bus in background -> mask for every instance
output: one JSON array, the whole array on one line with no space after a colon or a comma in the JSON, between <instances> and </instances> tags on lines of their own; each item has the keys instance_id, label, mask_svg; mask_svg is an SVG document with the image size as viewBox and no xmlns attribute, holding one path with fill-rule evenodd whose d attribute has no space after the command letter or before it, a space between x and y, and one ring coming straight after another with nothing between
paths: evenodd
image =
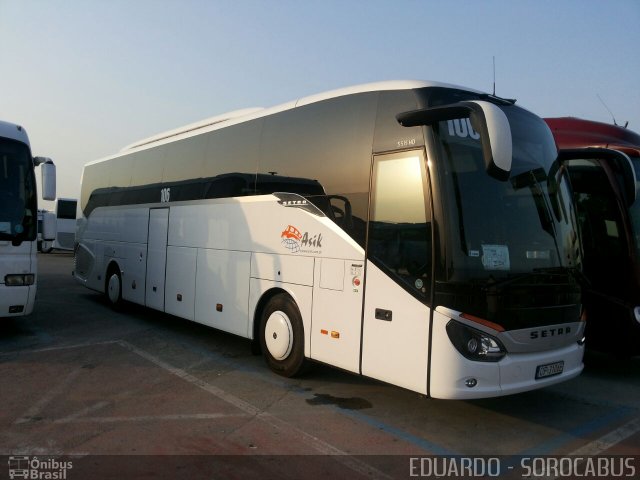
<instances>
[{"instance_id":1,"label":"bus in background","mask_svg":"<svg viewBox=\"0 0 640 480\"><path fill-rule=\"evenodd\" d=\"M39 165L42 173L42 199L47 200L55 200L55 167L50 159L42 157L32 157L29 141L26 131L21 126L6 122L0 121L0 318L26 315L32 312L35 299L37 279L37 232L38 228L37 191L34 168ZM44 214L43 219L43 238L52 240L55 233L55 220L53 214Z\"/></svg>"},{"instance_id":2,"label":"bus in background","mask_svg":"<svg viewBox=\"0 0 640 480\"><path fill-rule=\"evenodd\" d=\"M310 359L438 398L477 398L511 394L551 385L577 376L582 370L584 324L581 320L580 245L568 180L556 166L557 152L551 132L542 119L507 100L473 90L432 82L398 81L362 85L302 98L280 106L234 112L137 142L116 155L84 165L73 276L82 284L103 294L116 307L126 300L251 339L274 373L296 376Z\"/></svg>"},{"instance_id":3,"label":"bus in background","mask_svg":"<svg viewBox=\"0 0 640 480\"><path fill-rule=\"evenodd\" d=\"M56 237L52 247L56 249L73 251L75 242L76 220L77 199L65 198L59 198L56 203Z\"/></svg>"},{"instance_id":4,"label":"bus in background","mask_svg":"<svg viewBox=\"0 0 640 480\"><path fill-rule=\"evenodd\" d=\"M572 151L564 154L568 159L567 166L573 189L584 249L584 271L588 281L588 286L585 292L585 304L587 315L587 346L594 349L624 355L640 355L640 199L635 198L640 185L640 135L624 127L570 117L545 119L554 134L558 148ZM613 149L617 154L613 155L597 148Z\"/></svg>"},{"instance_id":5,"label":"bus in background","mask_svg":"<svg viewBox=\"0 0 640 480\"><path fill-rule=\"evenodd\" d=\"M56 202L55 212L56 224L56 232L54 241L42 241L39 237L39 250L43 253L50 253L53 249L73 251L75 242L76 218L77 199L59 198Z\"/></svg>"}]
</instances>

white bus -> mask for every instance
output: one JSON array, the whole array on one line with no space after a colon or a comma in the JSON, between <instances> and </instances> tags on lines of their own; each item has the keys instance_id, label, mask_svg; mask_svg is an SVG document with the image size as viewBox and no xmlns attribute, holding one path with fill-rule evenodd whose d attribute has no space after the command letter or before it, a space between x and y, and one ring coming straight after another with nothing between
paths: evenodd
<instances>
[{"instance_id":1,"label":"white bus","mask_svg":"<svg viewBox=\"0 0 640 480\"><path fill-rule=\"evenodd\" d=\"M439 398L477 398L511 394L549 385L578 376L582 369L584 323L581 317L580 248L571 198L563 170L557 168L555 142L546 124L538 117L506 100L464 88L431 82L399 81L362 85L296 100L273 108L237 111L135 143L114 156L87 164L83 171L74 276L85 286L104 293L115 307L126 300L251 339L261 349L271 370L288 377L299 373L310 359Z\"/></svg>"},{"instance_id":2,"label":"white bus","mask_svg":"<svg viewBox=\"0 0 640 480\"><path fill-rule=\"evenodd\" d=\"M39 164L42 171L43 200L55 200L55 167L50 159L42 157L32 157L27 134L23 127L10 123L0 121L0 318L26 315L32 312L36 294L37 272L37 235L38 225L37 194L34 167ZM51 239L55 231L55 221L52 214L43 214L43 239Z\"/></svg>"},{"instance_id":3,"label":"white bus","mask_svg":"<svg viewBox=\"0 0 640 480\"><path fill-rule=\"evenodd\" d=\"M53 249L73 251L75 243L76 219L77 199L64 198L60 198L56 200L55 214L56 224L56 231L54 241L43 241L39 237L39 250L43 253L50 253ZM39 221L42 214L39 210Z\"/></svg>"},{"instance_id":4,"label":"white bus","mask_svg":"<svg viewBox=\"0 0 640 480\"><path fill-rule=\"evenodd\" d=\"M76 221L77 199L65 198L59 198L56 203L56 237L52 247L56 249L72 251L74 249L76 225Z\"/></svg>"}]
</instances>

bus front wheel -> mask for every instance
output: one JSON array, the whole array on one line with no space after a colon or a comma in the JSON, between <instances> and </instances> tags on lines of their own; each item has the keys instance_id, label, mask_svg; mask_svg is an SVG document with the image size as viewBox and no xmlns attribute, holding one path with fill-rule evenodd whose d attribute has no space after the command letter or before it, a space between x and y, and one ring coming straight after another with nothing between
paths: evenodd
<instances>
[{"instance_id":1,"label":"bus front wheel","mask_svg":"<svg viewBox=\"0 0 640 480\"><path fill-rule=\"evenodd\" d=\"M278 294L269 300L264 309L261 316L261 348L266 361L271 370L280 375L287 377L292 377L302 372L306 364L304 354L304 330L301 315L297 306L293 299L285 294Z\"/></svg>"}]
</instances>

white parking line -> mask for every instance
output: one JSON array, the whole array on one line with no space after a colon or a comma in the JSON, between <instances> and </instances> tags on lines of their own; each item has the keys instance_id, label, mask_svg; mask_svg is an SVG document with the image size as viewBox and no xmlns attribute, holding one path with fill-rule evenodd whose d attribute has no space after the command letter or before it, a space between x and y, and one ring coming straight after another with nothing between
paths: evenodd
<instances>
[{"instance_id":1,"label":"white parking line","mask_svg":"<svg viewBox=\"0 0 640 480\"><path fill-rule=\"evenodd\" d=\"M71 371L65 378L50 389L32 406L19 418L13 424L21 424L30 422L41 412L43 408L57 396L63 392L77 377L83 369L79 368L78 369Z\"/></svg>"},{"instance_id":2,"label":"white parking line","mask_svg":"<svg viewBox=\"0 0 640 480\"><path fill-rule=\"evenodd\" d=\"M640 432L640 417L636 417L618 428L587 444L569 453L561 455L564 457L587 457L596 456L618 444L636 433ZM561 476L551 475L534 477L538 480L556 480L562 478Z\"/></svg>"},{"instance_id":3,"label":"white parking line","mask_svg":"<svg viewBox=\"0 0 640 480\"><path fill-rule=\"evenodd\" d=\"M246 417L246 414L198 413L200 414L179 414L157 415L134 416L126 417L67 417L54 421L53 423L67 424L72 423L119 423L134 422L157 421L184 420L206 420L233 417Z\"/></svg>"},{"instance_id":4,"label":"white parking line","mask_svg":"<svg viewBox=\"0 0 640 480\"><path fill-rule=\"evenodd\" d=\"M157 366L182 379L208 392L232 405L250 415L257 416L263 412L256 407L235 396L230 394L219 388L207 383L200 379L179 368L172 366L149 353L125 341L117 341L118 345L144 358Z\"/></svg>"},{"instance_id":5,"label":"white parking line","mask_svg":"<svg viewBox=\"0 0 640 480\"><path fill-rule=\"evenodd\" d=\"M291 432L297 435L302 443L311 448L320 454L334 456L337 461L354 471L370 478L391 479L392 477L353 457L336 447L298 428L282 419L276 417L227 392L198 378L179 368L173 366L145 351L125 341L119 341L118 344L168 372L204 390L218 398L223 400L250 415L280 430Z\"/></svg>"},{"instance_id":6,"label":"white parking line","mask_svg":"<svg viewBox=\"0 0 640 480\"><path fill-rule=\"evenodd\" d=\"M595 440L589 443L569 454L573 456L586 456L597 455L615 446L636 433L640 432L640 417L636 417L618 428Z\"/></svg>"},{"instance_id":7,"label":"white parking line","mask_svg":"<svg viewBox=\"0 0 640 480\"><path fill-rule=\"evenodd\" d=\"M110 403L106 401L101 401L93 405L82 409L72 414L67 416L60 419L54 420L53 423L70 423L77 419L86 415L89 413L94 412L103 408L109 405Z\"/></svg>"},{"instance_id":8,"label":"white parking line","mask_svg":"<svg viewBox=\"0 0 640 480\"><path fill-rule=\"evenodd\" d=\"M0 352L0 356L9 356L18 354L23 355L28 354L62 350L89 347L104 345L116 344L120 341L116 340L110 340L112 341L92 342L87 342L78 344L64 345L55 346L29 350L27 349L10 351L8 352Z\"/></svg>"}]
</instances>

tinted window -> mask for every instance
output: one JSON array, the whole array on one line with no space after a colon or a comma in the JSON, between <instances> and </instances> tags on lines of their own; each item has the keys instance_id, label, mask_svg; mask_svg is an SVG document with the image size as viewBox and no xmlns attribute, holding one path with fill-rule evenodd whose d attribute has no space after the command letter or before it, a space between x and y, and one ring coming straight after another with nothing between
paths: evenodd
<instances>
[{"instance_id":1,"label":"tinted window","mask_svg":"<svg viewBox=\"0 0 640 480\"><path fill-rule=\"evenodd\" d=\"M368 257L412 293L422 299L426 299L430 290L431 262L431 214L425 190L426 185L423 155L416 152L377 157L374 168L374 189L372 197L372 209L369 230Z\"/></svg>"},{"instance_id":2,"label":"tinted window","mask_svg":"<svg viewBox=\"0 0 640 480\"><path fill-rule=\"evenodd\" d=\"M618 204L614 192L604 171L595 161L587 160L577 160L569 163L569 167L585 254L584 263L585 272L592 283L607 291L614 291L619 287L618 280L625 277L610 274L612 266L619 265L623 262L628 262L628 252L625 230Z\"/></svg>"},{"instance_id":3,"label":"tinted window","mask_svg":"<svg viewBox=\"0 0 640 480\"><path fill-rule=\"evenodd\" d=\"M639 259L640 257L640 157L631 157L632 163L634 167L636 176L636 192L637 197L634 203L630 206L629 211L633 228L633 235L635 240L636 254Z\"/></svg>"},{"instance_id":4,"label":"tinted window","mask_svg":"<svg viewBox=\"0 0 640 480\"><path fill-rule=\"evenodd\" d=\"M32 161L28 147L22 143L0 139L0 239L11 240L34 240L36 233L36 205L35 186Z\"/></svg>"},{"instance_id":5,"label":"tinted window","mask_svg":"<svg viewBox=\"0 0 640 480\"><path fill-rule=\"evenodd\" d=\"M76 219L76 207L77 203L76 201L72 201L58 200L57 209L57 218L64 219Z\"/></svg>"}]
</instances>

